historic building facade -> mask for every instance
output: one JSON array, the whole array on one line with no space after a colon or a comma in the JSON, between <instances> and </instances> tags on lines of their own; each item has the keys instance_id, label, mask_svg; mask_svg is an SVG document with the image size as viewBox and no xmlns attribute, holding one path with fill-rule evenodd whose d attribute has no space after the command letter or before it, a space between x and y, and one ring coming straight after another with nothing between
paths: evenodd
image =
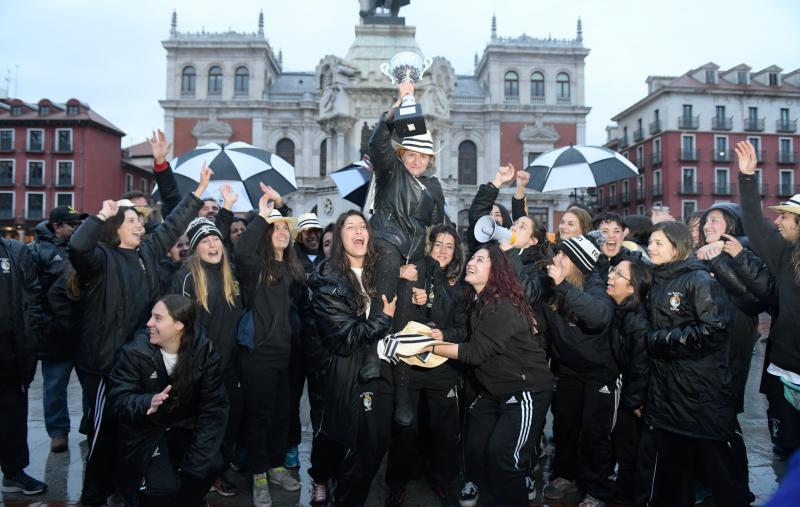
<instances>
[{"instance_id":1,"label":"historic building facade","mask_svg":"<svg viewBox=\"0 0 800 507\"><path fill-rule=\"evenodd\" d=\"M276 153L295 166L299 190L286 198L296 214L316 207L323 222L329 222L352 205L341 199L327 174L361 158L374 123L396 98L396 89L379 68L399 51L414 51L430 57L438 48L420 48L415 39L416 27L371 18L355 26L355 37L346 55L324 55L313 72L283 72L281 54L276 55L265 36L263 14L259 15L257 33L197 33L179 32L174 14L169 38L162 43L167 51L166 95L163 102L166 132L177 155L204 143L244 141ZM432 66L418 85L417 96L437 145L443 148L436 161L436 174L441 179L451 219L465 225L467 210L478 185L491 179L499 164L511 162L518 168L527 165L535 155L558 146L584 142L587 108L584 97L584 60L590 49L584 48L580 20L575 39L541 39L524 35L514 38L497 36L496 21L492 18L491 37L480 56L476 53L473 74L458 76L445 56L434 56ZM565 206L569 199L567 195L529 193L530 210L552 224L553 210Z\"/></svg>"},{"instance_id":2,"label":"historic building facade","mask_svg":"<svg viewBox=\"0 0 800 507\"><path fill-rule=\"evenodd\" d=\"M795 179L798 166L798 151L797 119L800 114L800 69L785 73L776 64L755 72L745 63L726 70L711 62L676 77L652 76L647 77L648 95L612 118L618 124L608 128L608 146L625 154L639 167L640 176L602 186L596 191L602 208L624 214L642 214L654 205L668 206L675 217L681 218L722 201L738 202L737 161L733 149L738 141L748 139L758 151L760 187L765 205L775 205L800 191Z\"/></svg>"}]
</instances>

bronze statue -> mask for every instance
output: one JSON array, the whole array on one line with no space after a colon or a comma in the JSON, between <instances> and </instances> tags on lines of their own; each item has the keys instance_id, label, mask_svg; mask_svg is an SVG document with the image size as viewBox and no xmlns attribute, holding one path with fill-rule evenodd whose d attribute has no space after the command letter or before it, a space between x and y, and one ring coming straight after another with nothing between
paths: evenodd
<instances>
[{"instance_id":1,"label":"bronze statue","mask_svg":"<svg viewBox=\"0 0 800 507\"><path fill-rule=\"evenodd\" d=\"M410 0L359 0L360 4L360 9L359 14L361 18L366 20L369 17L374 16L377 8L380 7L390 10L390 16L394 18L398 17L400 8L410 3Z\"/></svg>"}]
</instances>

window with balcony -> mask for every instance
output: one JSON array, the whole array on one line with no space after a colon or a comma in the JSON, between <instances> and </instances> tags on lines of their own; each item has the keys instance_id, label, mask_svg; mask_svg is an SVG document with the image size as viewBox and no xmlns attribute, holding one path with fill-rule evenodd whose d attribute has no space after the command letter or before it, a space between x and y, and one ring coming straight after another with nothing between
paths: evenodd
<instances>
[{"instance_id":1,"label":"window with balcony","mask_svg":"<svg viewBox=\"0 0 800 507\"><path fill-rule=\"evenodd\" d=\"M730 154L728 148L728 140L727 136L715 136L715 142L714 161L721 162L726 162L730 161Z\"/></svg>"},{"instance_id":2,"label":"window with balcony","mask_svg":"<svg viewBox=\"0 0 800 507\"><path fill-rule=\"evenodd\" d=\"M661 142L660 138L653 140L652 149L652 166L660 166L662 159Z\"/></svg>"},{"instance_id":3,"label":"window with balcony","mask_svg":"<svg viewBox=\"0 0 800 507\"><path fill-rule=\"evenodd\" d=\"M26 197L25 218L28 220L41 220L44 218L45 198L45 194L42 192L27 192Z\"/></svg>"},{"instance_id":4,"label":"window with balcony","mask_svg":"<svg viewBox=\"0 0 800 507\"><path fill-rule=\"evenodd\" d=\"M74 206L74 192L56 192L55 195L55 207L64 206Z\"/></svg>"},{"instance_id":5,"label":"window with balcony","mask_svg":"<svg viewBox=\"0 0 800 507\"><path fill-rule=\"evenodd\" d=\"M131 192L133 189L133 175L129 174L125 174L125 182L124 189L125 187L125 192Z\"/></svg>"},{"instance_id":6,"label":"window with balcony","mask_svg":"<svg viewBox=\"0 0 800 507\"><path fill-rule=\"evenodd\" d=\"M519 78L517 73L513 71L509 71L505 73L504 80L504 96L507 98L512 98L519 97Z\"/></svg>"},{"instance_id":7,"label":"window with balcony","mask_svg":"<svg viewBox=\"0 0 800 507\"><path fill-rule=\"evenodd\" d=\"M234 93L240 95L247 95L249 92L249 72L247 67L241 66L235 70L234 83Z\"/></svg>"},{"instance_id":8,"label":"window with balcony","mask_svg":"<svg viewBox=\"0 0 800 507\"><path fill-rule=\"evenodd\" d=\"M474 142L468 140L460 143L458 149L458 178L459 184L466 185L477 185L477 149Z\"/></svg>"},{"instance_id":9,"label":"window with balcony","mask_svg":"<svg viewBox=\"0 0 800 507\"><path fill-rule=\"evenodd\" d=\"M654 197L663 195L662 182L662 175L660 169L653 171L653 178L652 193Z\"/></svg>"},{"instance_id":10,"label":"window with balcony","mask_svg":"<svg viewBox=\"0 0 800 507\"><path fill-rule=\"evenodd\" d=\"M653 117L653 122L650 123L649 127L649 131L652 136L661 132L661 127L660 123L659 110L655 109Z\"/></svg>"},{"instance_id":11,"label":"window with balcony","mask_svg":"<svg viewBox=\"0 0 800 507\"><path fill-rule=\"evenodd\" d=\"M682 200L682 214L681 219L685 220L685 219L693 214L697 211L697 200Z\"/></svg>"},{"instance_id":12,"label":"window with balcony","mask_svg":"<svg viewBox=\"0 0 800 507\"><path fill-rule=\"evenodd\" d=\"M625 203L631 202L630 201L629 184L629 180L624 180L622 183L622 202Z\"/></svg>"},{"instance_id":13,"label":"window with balcony","mask_svg":"<svg viewBox=\"0 0 800 507\"><path fill-rule=\"evenodd\" d=\"M764 157L764 153L761 148L761 137L747 137L748 141L753 145L757 158L757 162L763 162Z\"/></svg>"},{"instance_id":14,"label":"window with balcony","mask_svg":"<svg viewBox=\"0 0 800 507\"><path fill-rule=\"evenodd\" d=\"M26 185L31 186L44 186L45 178L44 161L27 161L27 168Z\"/></svg>"},{"instance_id":15,"label":"window with balcony","mask_svg":"<svg viewBox=\"0 0 800 507\"><path fill-rule=\"evenodd\" d=\"M571 95L570 88L570 79L567 74L562 72L557 75L556 80L556 90L557 102L562 103L569 103Z\"/></svg>"},{"instance_id":16,"label":"window with balcony","mask_svg":"<svg viewBox=\"0 0 800 507\"><path fill-rule=\"evenodd\" d=\"M693 194L697 192L696 169L694 168L688 168L684 167L682 170L681 189L681 193L688 193Z\"/></svg>"},{"instance_id":17,"label":"window with balcony","mask_svg":"<svg viewBox=\"0 0 800 507\"><path fill-rule=\"evenodd\" d=\"M617 195L616 192L616 183L613 183L609 185L609 196L610 205L612 206L616 206Z\"/></svg>"},{"instance_id":18,"label":"window with balcony","mask_svg":"<svg viewBox=\"0 0 800 507\"><path fill-rule=\"evenodd\" d=\"M717 130L731 130L732 126L732 119L726 116L726 106L716 106L715 111L715 115L712 119L712 129Z\"/></svg>"},{"instance_id":19,"label":"window with balcony","mask_svg":"<svg viewBox=\"0 0 800 507\"><path fill-rule=\"evenodd\" d=\"M679 119L679 129L697 129L699 125L699 117L694 115L693 114L693 105L689 104L682 104L682 113Z\"/></svg>"},{"instance_id":20,"label":"window with balcony","mask_svg":"<svg viewBox=\"0 0 800 507\"><path fill-rule=\"evenodd\" d=\"M793 152L792 139L790 138L780 138L779 142L778 163L786 164L785 163L791 164L795 162L795 157Z\"/></svg>"},{"instance_id":21,"label":"window with balcony","mask_svg":"<svg viewBox=\"0 0 800 507\"><path fill-rule=\"evenodd\" d=\"M790 112L788 108L780 108L780 116L777 121L776 130L779 132L792 133L796 132L797 128L797 120L790 120Z\"/></svg>"},{"instance_id":22,"label":"window with balcony","mask_svg":"<svg viewBox=\"0 0 800 507\"><path fill-rule=\"evenodd\" d=\"M604 203L604 188L602 187L598 187L597 190L597 199L600 206L606 207Z\"/></svg>"},{"instance_id":23,"label":"window with balcony","mask_svg":"<svg viewBox=\"0 0 800 507\"><path fill-rule=\"evenodd\" d=\"M5 186L14 186L14 166L15 162L12 158L8 160L0 160L0 185Z\"/></svg>"},{"instance_id":24,"label":"window with balcony","mask_svg":"<svg viewBox=\"0 0 800 507\"><path fill-rule=\"evenodd\" d=\"M697 160L697 151L695 147L695 137L692 135L684 135L681 139L681 160L687 160L692 161Z\"/></svg>"},{"instance_id":25,"label":"window with balcony","mask_svg":"<svg viewBox=\"0 0 800 507\"><path fill-rule=\"evenodd\" d=\"M779 182L778 195L783 196L790 196L794 195L794 170L781 170L779 173Z\"/></svg>"},{"instance_id":26,"label":"window with balcony","mask_svg":"<svg viewBox=\"0 0 800 507\"><path fill-rule=\"evenodd\" d=\"M142 177L140 179L140 186L139 190L143 193L148 194L148 183L146 178Z\"/></svg>"},{"instance_id":27,"label":"window with balcony","mask_svg":"<svg viewBox=\"0 0 800 507\"><path fill-rule=\"evenodd\" d=\"M531 97L533 101L543 102L545 95L545 84L544 75L540 72L536 71L531 76Z\"/></svg>"},{"instance_id":28,"label":"window with balcony","mask_svg":"<svg viewBox=\"0 0 800 507\"><path fill-rule=\"evenodd\" d=\"M5 152L14 151L14 129L0 129L0 151Z\"/></svg>"},{"instance_id":29,"label":"window with balcony","mask_svg":"<svg viewBox=\"0 0 800 507\"><path fill-rule=\"evenodd\" d=\"M715 168L714 193L716 195L731 195L731 188L729 178L729 170L726 168Z\"/></svg>"},{"instance_id":30,"label":"window with balcony","mask_svg":"<svg viewBox=\"0 0 800 507\"><path fill-rule=\"evenodd\" d=\"M755 171L756 178L759 191L760 195L766 195L766 185L763 184L762 174L762 170L758 167Z\"/></svg>"},{"instance_id":31,"label":"window with balcony","mask_svg":"<svg viewBox=\"0 0 800 507\"><path fill-rule=\"evenodd\" d=\"M642 119L640 118L638 119L637 120L637 127L635 131L634 130L633 138L635 142L640 142L644 137L644 133L642 123Z\"/></svg>"},{"instance_id":32,"label":"window with balcony","mask_svg":"<svg viewBox=\"0 0 800 507\"><path fill-rule=\"evenodd\" d=\"M56 139L55 152L66 153L72 152L73 149L72 144L72 129L56 129Z\"/></svg>"},{"instance_id":33,"label":"window with balcony","mask_svg":"<svg viewBox=\"0 0 800 507\"><path fill-rule=\"evenodd\" d=\"M44 151L44 129L28 129L27 151L32 152L40 152Z\"/></svg>"},{"instance_id":34,"label":"window with balcony","mask_svg":"<svg viewBox=\"0 0 800 507\"><path fill-rule=\"evenodd\" d=\"M764 119L758 117L758 107L748 107L748 113L745 122L744 130L749 131L764 131Z\"/></svg>"},{"instance_id":35,"label":"window with balcony","mask_svg":"<svg viewBox=\"0 0 800 507\"><path fill-rule=\"evenodd\" d=\"M15 201L15 192L0 192L0 219L4 219L6 220L14 218L15 212L14 213Z\"/></svg>"},{"instance_id":36,"label":"window with balcony","mask_svg":"<svg viewBox=\"0 0 800 507\"><path fill-rule=\"evenodd\" d=\"M636 159L635 163L636 165L639 169L643 169L645 166L645 162L644 147L643 145L639 145L636 149Z\"/></svg>"},{"instance_id":37,"label":"window with balcony","mask_svg":"<svg viewBox=\"0 0 800 507\"><path fill-rule=\"evenodd\" d=\"M294 167L295 163L295 143L291 139L287 138L282 138L277 142L276 147L275 153L281 158Z\"/></svg>"},{"instance_id":38,"label":"window with balcony","mask_svg":"<svg viewBox=\"0 0 800 507\"><path fill-rule=\"evenodd\" d=\"M74 161L58 161L57 165L56 186L62 187L73 186L74 176Z\"/></svg>"},{"instance_id":39,"label":"window with balcony","mask_svg":"<svg viewBox=\"0 0 800 507\"><path fill-rule=\"evenodd\" d=\"M221 67L217 66L214 66L209 69L208 80L208 95L221 95L222 91L223 83L223 73Z\"/></svg>"},{"instance_id":40,"label":"window with balcony","mask_svg":"<svg viewBox=\"0 0 800 507\"><path fill-rule=\"evenodd\" d=\"M188 96L194 96L196 89L196 69L192 66L187 66L182 70L181 77L181 95Z\"/></svg>"},{"instance_id":41,"label":"window with balcony","mask_svg":"<svg viewBox=\"0 0 800 507\"><path fill-rule=\"evenodd\" d=\"M636 196L637 200L643 200L644 198L644 177L645 176L641 175L637 177L637 179Z\"/></svg>"},{"instance_id":42,"label":"window with balcony","mask_svg":"<svg viewBox=\"0 0 800 507\"><path fill-rule=\"evenodd\" d=\"M320 177L325 177L327 173L327 139L325 139L320 143L319 154L319 173Z\"/></svg>"}]
</instances>

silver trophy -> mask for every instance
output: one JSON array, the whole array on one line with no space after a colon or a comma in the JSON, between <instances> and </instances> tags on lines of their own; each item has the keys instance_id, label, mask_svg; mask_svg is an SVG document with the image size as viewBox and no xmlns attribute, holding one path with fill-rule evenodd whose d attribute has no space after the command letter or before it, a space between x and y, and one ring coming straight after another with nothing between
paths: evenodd
<instances>
[{"instance_id":1,"label":"silver trophy","mask_svg":"<svg viewBox=\"0 0 800 507\"><path fill-rule=\"evenodd\" d=\"M416 83L421 79L424 72L432 66L432 58L424 58L415 52L401 52L392 57L389 62L381 64L381 72L388 76L393 84L397 84L407 82ZM402 98L400 107L395 115L394 123L397 134L402 137L424 134L427 130L420 106L416 102L414 95L407 95Z\"/></svg>"}]
</instances>

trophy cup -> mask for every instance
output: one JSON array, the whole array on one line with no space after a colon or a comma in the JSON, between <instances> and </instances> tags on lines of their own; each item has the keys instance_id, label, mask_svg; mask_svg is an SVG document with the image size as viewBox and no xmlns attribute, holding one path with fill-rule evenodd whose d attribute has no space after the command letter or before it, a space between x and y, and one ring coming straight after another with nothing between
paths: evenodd
<instances>
[{"instance_id":1,"label":"trophy cup","mask_svg":"<svg viewBox=\"0 0 800 507\"><path fill-rule=\"evenodd\" d=\"M393 84L408 82L416 83L421 79L424 72L429 69L432 64L432 58L424 58L419 54L411 52L401 52L393 56L389 62L381 64L381 72L388 76ZM399 137L403 137L424 134L427 130L420 106L416 102L414 95L405 95L402 100L394 119L395 129Z\"/></svg>"}]
</instances>

